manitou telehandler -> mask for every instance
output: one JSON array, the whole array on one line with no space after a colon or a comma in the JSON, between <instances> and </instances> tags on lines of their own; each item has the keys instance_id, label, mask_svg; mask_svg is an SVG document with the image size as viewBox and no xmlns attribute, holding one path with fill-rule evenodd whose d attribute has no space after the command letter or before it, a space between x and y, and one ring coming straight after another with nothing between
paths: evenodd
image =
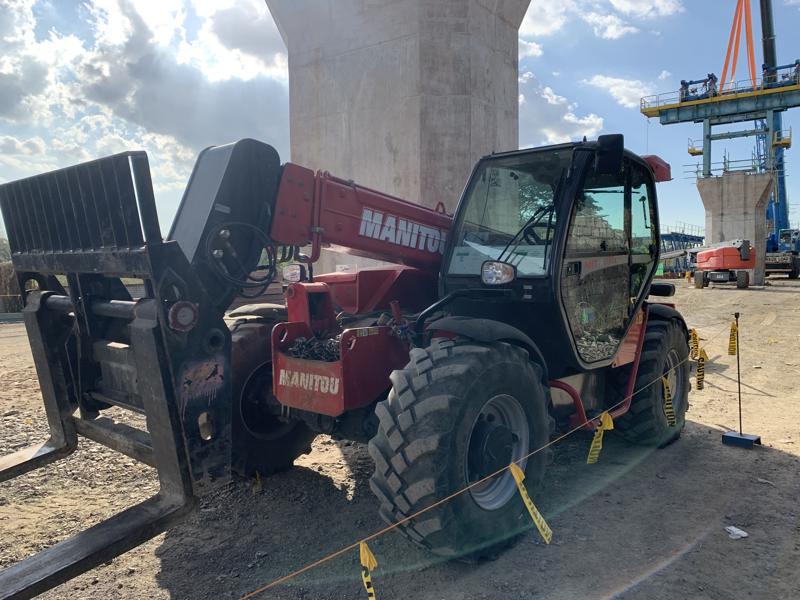
<instances>
[{"instance_id":1,"label":"manitou telehandler","mask_svg":"<svg viewBox=\"0 0 800 600\"><path fill-rule=\"evenodd\" d=\"M660 247L655 181L669 179L669 166L655 157L641 158L623 149L622 136L603 136L599 140L493 154L477 162L453 217L281 160L270 145L247 139L200 153L167 240L161 237L146 154L128 152L0 186L0 204L25 302L24 317L51 431L49 440L1 459L0 480L8 479L71 454L81 435L157 468L161 486L158 495L0 572L1 598L27 598L113 558L170 526L194 505L195 499L230 481L231 472L266 475L289 467L319 433L367 443L376 468L370 482L384 518L391 524L518 460L532 493L542 480L549 457L543 448L555 432L578 427L594 430L603 411L611 409L617 431L633 442L661 447L678 437L684 425L689 385L687 326L671 305L647 302L648 295L671 296L672 285L652 282ZM505 471L400 527L411 540L439 555L474 557L507 544L530 523L510 472ZM312 274L323 247L394 264L348 273ZM286 274L285 304L257 303L280 269ZM105 411L114 406L146 415L147 432L111 419ZM132 277L143 282L144 292L133 298L126 287ZM671 391L675 419L667 419L664 380ZM256 299L229 311L241 295Z\"/></svg>"}]
</instances>

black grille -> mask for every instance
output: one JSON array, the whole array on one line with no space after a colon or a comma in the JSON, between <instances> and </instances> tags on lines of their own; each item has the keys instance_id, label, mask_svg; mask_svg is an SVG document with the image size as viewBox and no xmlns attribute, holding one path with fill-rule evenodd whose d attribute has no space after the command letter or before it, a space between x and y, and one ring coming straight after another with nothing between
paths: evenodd
<instances>
[{"instance_id":1,"label":"black grille","mask_svg":"<svg viewBox=\"0 0 800 600\"><path fill-rule=\"evenodd\" d=\"M21 267L47 271L62 270L58 256L69 256L69 265L76 265L76 255L92 254L94 258L90 270L97 269L97 253L119 255L142 248L145 242L162 242L158 223L147 156L145 152L127 152L32 177L0 185L0 204L15 264ZM32 261L31 255L39 255L44 260Z\"/></svg>"}]
</instances>

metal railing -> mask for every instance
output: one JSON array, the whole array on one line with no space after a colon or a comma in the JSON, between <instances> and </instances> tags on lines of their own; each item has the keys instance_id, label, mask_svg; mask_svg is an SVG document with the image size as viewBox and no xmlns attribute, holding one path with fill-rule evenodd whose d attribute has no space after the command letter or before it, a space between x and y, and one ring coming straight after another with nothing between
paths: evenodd
<instances>
[{"instance_id":1,"label":"metal railing","mask_svg":"<svg viewBox=\"0 0 800 600\"><path fill-rule=\"evenodd\" d=\"M705 230L704 226L697 225L684 222L678 222L671 224L660 224L660 231L662 236L666 235L677 234L702 238L705 237Z\"/></svg>"},{"instance_id":2,"label":"metal railing","mask_svg":"<svg viewBox=\"0 0 800 600\"><path fill-rule=\"evenodd\" d=\"M782 174L787 175L786 163L781 170L773 165L765 167L759 159L755 155L749 159L744 159L732 160L726 157L721 161L711 163L711 167L710 176L718 177L728 173L739 172L750 173L755 174L759 173ZM703 162L687 164L683 164L683 179L695 179L703 177Z\"/></svg>"},{"instance_id":3,"label":"metal railing","mask_svg":"<svg viewBox=\"0 0 800 600\"><path fill-rule=\"evenodd\" d=\"M780 69L774 74L768 76L765 83L764 77L757 79L754 87L752 79L737 81L726 85L718 84L716 92L709 95L709 90L702 85L692 86L682 92L681 90L643 97L640 102L642 112L682 103L705 100L712 101L719 101L737 98L741 96L767 92L778 89L800 85L800 76L792 66Z\"/></svg>"}]
</instances>

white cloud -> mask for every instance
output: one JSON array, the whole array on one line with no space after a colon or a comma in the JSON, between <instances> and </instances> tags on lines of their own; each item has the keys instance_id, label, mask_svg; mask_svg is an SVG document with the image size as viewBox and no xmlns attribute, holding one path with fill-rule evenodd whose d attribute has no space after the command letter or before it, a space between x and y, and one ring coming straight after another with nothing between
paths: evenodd
<instances>
[{"instance_id":1,"label":"white cloud","mask_svg":"<svg viewBox=\"0 0 800 600\"><path fill-rule=\"evenodd\" d=\"M671 16L684 11L682 0L534 0L530 5L520 27L520 36L527 39L553 35L565 29L570 20L579 19L591 25L595 35L604 39L615 40L627 34L638 32L640 28L635 24L631 24L628 20L648 20ZM789 0L799 4L800 0Z\"/></svg>"},{"instance_id":2,"label":"white cloud","mask_svg":"<svg viewBox=\"0 0 800 600\"><path fill-rule=\"evenodd\" d=\"M583 82L584 83L593 86L606 92L612 96L616 101L620 105L627 108L638 108L642 97L654 94L655 90L653 85L639 80L632 80L602 75L595 75L590 79Z\"/></svg>"},{"instance_id":3,"label":"white cloud","mask_svg":"<svg viewBox=\"0 0 800 600\"><path fill-rule=\"evenodd\" d=\"M81 36L61 34L55 26L46 31L35 21L34 0L0 0L0 179L12 180L123 150L143 149L148 152L153 178L162 217L171 218L198 151L208 145L228 142L243 137L257 137L275 145L281 154L288 155L288 97L285 48L263 0L192 0L192 6L181 0L95 0L58 4L65 20L81 21L85 32Z\"/></svg>"},{"instance_id":4,"label":"white cloud","mask_svg":"<svg viewBox=\"0 0 800 600\"><path fill-rule=\"evenodd\" d=\"M44 153L44 141L39 137L22 140L12 136L5 136L0 136L0 153L12 155L38 155Z\"/></svg>"},{"instance_id":5,"label":"white cloud","mask_svg":"<svg viewBox=\"0 0 800 600\"><path fill-rule=\"evenodd\" d=\"M659 80L663 81L667 79L672 76L672 73L667 70L662 70L658 77Z\"/></svg>"},{"instance_id":6,"label":"white cloud","mask_svg":"<svg viewBox=\"0 0 800 600\"><path fill-rule=\"evenodd\" d=\"M558 143L579 139L585 136L591 138L596 137L603 127L603 118L593 113L579 115L577 105L569 102L566 98L558 94L550 87L542 86L532 72L524 72L519 76L520 94L519 99L520 141L521 147Z\"/></svg>"},{"instance_id":7,"label":"white cloud","mask_svg":"<svg viewBox=\"0 0 800 600\"><path fill-rule=\"evenodd\" d=\"M538 57L542 55L542 46L534 42L527 41L520 38L519 41L519 59L531 57Z\"/></svg>"},{"instance_id":8,"label":"white cloud","mask_svg":"<svg viewBox=\"0 0 800 600\"><path fill-rule=\"evenodd\" d=\"M602 14L595 12L591 12L581 15L583 19L592 26L595 35L602 38L611 40L618 39L629 33L635 33L639 31L636 27L629 25L617 16L609 14Z\"/></svg>"},{"instance_id":9,"label":"white cloud","mask_svg":"<svg viewBox=\"0 0 800 600\"><path fill-rule=\"evenodd\" d=\"M670 16L683 11L684 9L681 0L609 0L614 9L624 14L639 18L652 18Z\"/></svg>"},{"instance_id":10,"label":"white cloud","mask_svg":"<svg viewBox=\"0 0 800 600\"><path fill-rule=\"evenodd\" d=\"M542 88L541 95L549 104L553 104L557 105L562 104L566 104L567 100L566 98L557 94L549 86Z\"/></svg>"},{"instance_id":11,"label":"white cloud","mask_svg":"<svg viewBox=\"0 0 800 600\"><path fill-rule=\"evenodd\" d=\"M180 64L188 64L202 71L209 81L220 81L232 78L247 80L262 76L288 81L288 65L285 47L276 26L263 0L239 0L235 3L208 3L195 0L193 4L197 12L204 15L203 25L192 40L182 40L178 48L177 59Z\"/></svg>"},{"instance_id":12,"label":"white cloud","mask_svg":"<svg viewBox=\"0 0 800 600\"><path fill-rule=\"evenodd\" d=\"M566 24L569 12L575 8L572 0L547 0L543 1L535 0L531 4L524 17L520 27L520 35L524 37L531 37L551 35L560 30Z\"/></svg>"}]
</instances>

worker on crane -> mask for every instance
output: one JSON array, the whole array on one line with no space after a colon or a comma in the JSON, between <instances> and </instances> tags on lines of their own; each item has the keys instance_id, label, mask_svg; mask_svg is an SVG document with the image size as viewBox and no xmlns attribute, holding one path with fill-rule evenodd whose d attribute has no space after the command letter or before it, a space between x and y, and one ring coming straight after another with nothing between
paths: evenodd
<instances>
[{"instance_id":1,"label":"worker on crane","mask_svg":"<svg viewBox=\"0 0 800 600\"><path fill-rule=\"evenodd\" d=\"M794 82L796 85L800 85L800 59L799 59L795 61L794 68Z\"/></svg>"},{"instance_id":2,"label":"worker on crane","mask_svg":"<svg viewBox=\"0 0 800 600\"><path fill-rule=\"evenodd\" d=\"M683 102L687 100L690 92L688 82L685 80L681 80L680 84L681 82L679 93L679 102Z\"/></svg>"},{"instance_id":3,"label":"worker on crane","mask_svg":"<svg viewBox=\"0 0 800 600\"><path fill-rule=\"evenodd\" d=\"M718 90L717 85L718 79L714 73L709 73L705 84L707 92L707 96L710 98L717 96Z\"/></svg>"}]
</instances>

